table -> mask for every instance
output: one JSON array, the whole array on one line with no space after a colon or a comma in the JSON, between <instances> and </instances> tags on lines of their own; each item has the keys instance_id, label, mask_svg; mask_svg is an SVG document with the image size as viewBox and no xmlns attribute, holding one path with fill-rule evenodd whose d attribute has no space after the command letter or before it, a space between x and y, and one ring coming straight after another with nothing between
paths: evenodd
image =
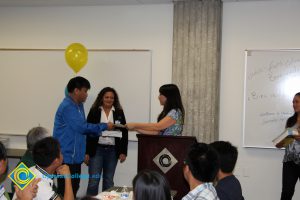
<instances>
[{"instance_id":1,"label":"table","mask_svg":"<svg viewBox=\"0 0 300 200\"><path fill-rule=\"evenodd\" d=\"M114 186L106 190L108 192L115 191L119 193L122 191L123 187L118 186ZM177 191L176 190L171 190L171 195L173 199L176 195L177 193ZM127 187L128 191L129 192L133 191L133 187Z\"/></svg>"}]
</instances>

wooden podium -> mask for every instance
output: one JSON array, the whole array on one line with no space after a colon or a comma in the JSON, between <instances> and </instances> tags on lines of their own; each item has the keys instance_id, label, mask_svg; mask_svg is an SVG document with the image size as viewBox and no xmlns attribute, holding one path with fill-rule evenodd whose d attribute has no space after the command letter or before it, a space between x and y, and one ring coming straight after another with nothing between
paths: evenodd
<instances>
[{"instance_id":1,"label":"wooden podium","mask_svg":"<svg viewBox=\"0 0 300 200\"><path fill-rule=\"evenodd\" d=\"M156 136L149 135L137 134L138 142L138 172L144 169L148 169L155 170L165 175L169 182L172 190L178 191L174 199L175 200L179 200L189 192L189 184L185 181L183 173L183 161L191 145L197 142L196 137L180 136L162 136L154 135Z\"/></svg>"}]
</instances>

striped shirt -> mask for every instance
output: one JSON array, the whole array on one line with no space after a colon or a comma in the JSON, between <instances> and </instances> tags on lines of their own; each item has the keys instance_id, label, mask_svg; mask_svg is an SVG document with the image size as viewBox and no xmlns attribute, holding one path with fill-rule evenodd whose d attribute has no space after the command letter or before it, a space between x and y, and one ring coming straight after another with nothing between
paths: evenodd
<instances>
[{"instance_id":1,"label":"striped shirt","mask_svg":"<svg viewBox=\"0 0 300 200\"><path fill-rule=\"evenodd\" d=\"M46 171L37 165L30 168L30 169L36 176L36 178L41 178L41 180L38 184L38 189L37 196L32 200L55 200L58 196L58 195L53 189L53 176L49 175Z\"/></svg>"},{"instance_id":2,"label":"striped shirt","mask_svg":"<svg viewBox=\"0 0 300 200\"><path fill-rule=\"evenodd\" d=\"M219 200L217 193L212 183L204 183L199 185L191 191L185 196L181 199L184 200Z\"/></svg>"}]
</instances>

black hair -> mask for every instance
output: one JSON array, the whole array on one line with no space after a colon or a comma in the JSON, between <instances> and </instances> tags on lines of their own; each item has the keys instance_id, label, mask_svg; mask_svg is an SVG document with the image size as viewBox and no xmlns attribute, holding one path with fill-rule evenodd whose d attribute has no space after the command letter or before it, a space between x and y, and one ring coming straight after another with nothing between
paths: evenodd
<instances>
[{"instance_id":1,"label":"black hair","mask_svg":"<svg viewBox=\"0 0 300 200\"><path fill-rule=\"evenodd\" d=\"M193 176L198 180L202 182L210 182L214 181L215 178L219 169L219 158L217 153L212 147L207 144L203 143L196 143L191 146L187 156L186 156L185 160L185 164L187 164Z\"/></svg>"},{"instance_id":2,"label":"black hair","mask_svg":"<svg viewBox=\"0 0 300 200\"><path fill-rule=\"evenodd\" d=\"M71 93L76 89L74 88L80 89L85 88L90 89L90 84L88 80L80 76L76 76L78 77L75 77L71 79L70 80L67 85L67 89L69 93Z\"/></svg>"},{"instance_id":3,"label":"black hair","mask_svg":"<svg viewBox=\"0 0 300 200\"><path fill-rule=\"evenodd\" d=\"M164 84L166 85L162 85L159 89L160 94L166 97L166 102L161 113L159 115L157 121L159 121L165 117L171 109L177 109L181 110L183 122L184 121L185 111L183 106L181 97L180 92L177 86L178 85L172 84Z\"/></svg>"},{"instance_id":4,"label":"black hair","mask_svg":"<svg viewBox=\"0 0 300 200\"><path fill-rule=\"evenodd\" d=\"M136 175L132 182L133 186L134 199L137 200L171 200L171 196L169 183L168 182L164 176L157 172L152 170L143 170Z\"/></svg>"},{"instance_id":5,"label":"black hair","mask_svg":"<svg viewBox=\"0 0 300 200\"><path fill-rule=\"evenodd\" d=\"M238 149L229 142L223 141L216 141L210 144L217 152L219 156L220 162L220 168L222 172L227 173L232 173L234 169L238 156Z\"/></svg>"},{"instance_id":6,"label":"black hair","mask_svg":"<svg viewBox=\"0 0 300 200\"><path fill-rule=\"evenodd\" d=\"M5 147L1 141L0 142L0 160L6 160L7 158L7 152Z\"/></svg>"},{"instance_id":7,"label":"black hair","mask_svg":"<svg viewBox=\"0 0 300 200\"><path fill-rule=\"evenodd\" d=\"M98 110L99 108L103 103L103 99L104 95L108 92L112 92L114 95L114 99L113 106L114 106L116 110L122 110L122 107L120 103L118 95L115 89L110 87L106 87L104 88L99 92L97 97L91 108L91 110Z\"/></svg>"},{"instance_id":8,"label":"black hair","mask_svg":"<svg viewBox=\"0 0 300 200\"><path fill-rule=\"evenodd\" d=\"M298 114L297 112L294 112L294 115L288 118L286 124L286 128L288 128L292 127L296 124L297 120ZM295 97L298 96L300 97L300 92L299 92L295 94Z\"/></svg>"},{"instance_id":9,"label":"black hair","mask_svg":"<svg viewBox=\"0 0 300 200\"><path fill-rule=\"evenodd\" d=\"M60 146L58 140L52 137L47 137L43 139L42 139L35 144L33 148L33 159L35 163L41 167L47 167L51 165L51 164L55 159L60 157Z\"/></svg>"}]
</instances>

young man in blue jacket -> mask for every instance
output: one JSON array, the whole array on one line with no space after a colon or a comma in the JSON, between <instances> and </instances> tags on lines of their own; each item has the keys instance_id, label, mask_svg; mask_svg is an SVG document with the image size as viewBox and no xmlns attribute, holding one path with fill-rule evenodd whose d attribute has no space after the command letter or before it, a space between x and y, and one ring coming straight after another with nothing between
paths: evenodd
<instances>
[{"instance_id":1,"label":"young man in blue jacket","mask_svg":"<svg viewBox=\"0 0 300 200\"><path fill-rule=\"evenodd\" d=\"M101 135L103 130L109 130L113 129L113 123L103 123L95 124L87 123L86 120L83 104L86 100L88 95L87 91L90 89L90 84L88 80L82 77L78 76L73 78L68 82L67 87L68 94L63 100L57 110L55 117L53 134L54 138L57 138L60 143L62 153L64 158L63 163L68 165L70 169L72 180L71 178L74 198L79 188L80 180L81 169L81 165L85 158L86 140L86 134L90 134L96 137L97 136ZM60 178L58 181L58 192L60 195L64 195L64 179Z\"/></svg>"}]
</instances>

